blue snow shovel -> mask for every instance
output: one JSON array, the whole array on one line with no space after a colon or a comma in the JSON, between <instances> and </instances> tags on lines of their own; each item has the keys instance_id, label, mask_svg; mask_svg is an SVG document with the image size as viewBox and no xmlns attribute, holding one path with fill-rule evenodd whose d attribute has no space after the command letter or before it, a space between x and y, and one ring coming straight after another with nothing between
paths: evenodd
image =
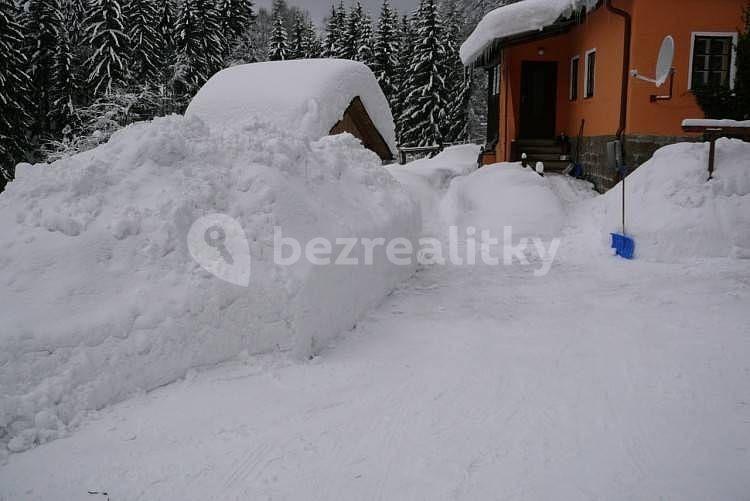
<instances>
[{"instance_id":1,"label":"blue snow shovel","mask_svg":"<svg viewBox=\"0 0 750 501\"><path fill-rule=\"evenodd\" d=\"M615 250L617 255L629 260L634 259L635 245L635 240L626 234L626 187L627 167L623 164L622 157L621 141L615 141L607 144L608 156L611 165L615 166L620 173L622 181L622 233L611 233L612 240L611 247Z\"/></svg>"}]
</instances>

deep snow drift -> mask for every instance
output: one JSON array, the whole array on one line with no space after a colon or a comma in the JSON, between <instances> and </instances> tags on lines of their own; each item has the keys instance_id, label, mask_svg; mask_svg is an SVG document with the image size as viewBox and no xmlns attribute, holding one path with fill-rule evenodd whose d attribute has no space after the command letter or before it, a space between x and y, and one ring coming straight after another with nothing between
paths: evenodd
<instances>
[{"instance_id":1,"label":"deep snow drift","mask_svg":"<svg viewBox=\"0 0 750 501\"><path fill-rule=\"evenodd\" d=\"M84 411L103 407L139 390L149 390L181 377L192 367L221 362L244 352L254 353L272 349L293 350L303 356L356 322L357 318L412 272L409 267L397 267L386 262L384 253L376 252L374 266L275 266L273 260L273 226L305 243L312 237L409 237L419 233L419 213L409 194L380 166L380 160L348 133L311 142L253 120L235 129L208 128L201 120L173 116L130 126L97 149L45 166L18 166L16 179L0 197L0 318L0 441L15 452L59 436ZM186 235L198 217L215 213L227 214L240 223L249 241L253 275L248 288L220 281L199 267L187 250Z\"/></svg>"},{"instance_id":2,"label":"deep snow drift","mask_svg":"<svg viewBox=\"0 0 750 501\"><path fill-rule=\"evenodd\" d=\"M255 63L231 67L218 72L204 85L193 99L186 112L186 117L196 116L211 124L224 126L245 120L250 116L258 116L273 122L279 127L316 140L326 136L341 118L354 98L360 97L371 119L394 155L397 150L393 120L389 105L373 73L365 64L354 61L334 59L314 59Z\"/></svg>"},{"instance_id":3,"label":"deep snow drift","mask_svg":"<svg viewBox=\"0 0 750 501\"><path fill-rule=\"evenodd\" d=\"M708 182L708 143L687 143L671 145L657 151L652 159L637 169L626 179L626 231L635 238L637 258L671 261L687 258L724 257L750 258L750 143L737 140L721 139L717 142L716 170L712 180ZM622 208L622 187L619 185L598 199L591 211L604 213L604 222L601 232L606 240L610 231L620 231Z\"/></svg>"},{"instance_id":4,"label":"deep snow drift","mask_svg":"<svg viewBox=\"0 0 750 501\"><path fill-rule=\"evenodd\" d=\"M404 165L392 165L387 167L393 176L405 187L419 203L423 219L423 234L433 236L443 236L445 226L441 206L444 195L455 178L466 175L477 170L477 159L481 149L478 145L469 145L451 146L432 158L423 158Z\"/></svg>"},{"instance_id":5,"label":"deep snow drift","mask_svg":"<svg viewBox=\"0 0 750 501\"><path fill-rule=\"evenodd\" d=\"M481 181L494 184L496 199L518 199L517 190L533 193L537 203L526 203L528 225L535 214L543 227L554 198L564 211L562 232L572 251L557 259L549 275L538 277L520 266L430 266L422 269L359 322L356 329L306 363L289 363L286 357L260 356L192 372L189 378L101 410L70 436L10 457L0 467L0 500L104 500L87 492L107 492L112 500L367 500L604 499L746 500L750 485L747 469L750 446L750 337L748 331L750 272L747 262L724 258L675 263L624 260L608 255L603 240L609 231L601 216L601 200L587 183L556 175L544 179L508 164L487 167L453 181L464 194L474 190L484 202L472 206L467 220L492 221L496 205L476 190ZM439 180L447 169L437 159L418 164L425 178ZM442 182L408 184L433 187L439 206L446 194ZM468 148L460 164L470 167L477 153ZM408 165L390 168L411 181Z\"/></svg>"},{"instance_id":6,"label":"deep snow drift","mask_svg":"<svg viewBox=\"0 0 750 501\"><path fill-rule=\"evenodd\" d=\"M461 227L474 226L478 231L489 230L496 236L503 234L505 227L513 227L513 236L524 237L542 237L559 236L563 223L563 208L548 179L537 174L531 168L524 168L517 164L499 164L483 168L467 176L455 179L451 185L441 206L444 217L449 223Z\"/></svg>"}]
</instances>

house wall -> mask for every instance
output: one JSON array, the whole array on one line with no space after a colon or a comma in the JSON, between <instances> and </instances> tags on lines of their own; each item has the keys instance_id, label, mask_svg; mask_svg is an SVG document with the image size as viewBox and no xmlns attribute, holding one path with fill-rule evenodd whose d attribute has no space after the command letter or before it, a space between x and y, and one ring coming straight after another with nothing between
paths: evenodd
<instances>
[{"instance_id":1,"label":"house wall","mask_svg":"<svg viewBox=\"0 0 750 501\"><path fill-rule=\"evenodd\" d=\"M556 131L572 137L577 136L582 118L586 120L584 133L588 136L613 134L618 129L620 97L622 60L622 36L613 36L613 33L622 33L624 22L602 8L590 13L586 21L565 34L551 38L507 48L503 52L503 87L501 91L501 140L498 144L498 158L509 159L511 141L517 138L519 125L521 82L521 66L524 61L558 62L558 75ZM590 98L583 98L585 52L591 49L597 49L597 69L595 73L595 95ZM571 59L576 55L580 56L579 85L579 98L572 103L569 98L570 68ZM624 4L631 4L633 0L620 0ZM544 51L543 55L538 54L540 50ZM503 110L508 110L507 117Z\"/></svg>"},{"instance_id":2,"label":"house wall","mask_svg":"<svg viewBox=\"0 0 750 501\"><path fill-rule=\"evenodd\" d=\"M623 49L624 20L602 7L590 13L584 22L563 35L505 48L502 54L503 76L500 100L500 136L495 157L498 161L511 160L511 144L518 136L520 106L521 66L524 61L553 61L558 63L558 84L556 130L573 138L577 136L581 121L585 118L583 161L588 173L602 190L616 181L615 173L605 172L605 158L601 155L602 145L613 138L619 127ZM628 106L626 136L626 160L633 166L641 165L659 147L676 141L695 140L696 136L684 133L681 128L683 118L702 118L703 114L688 86L693 32L737 32L741 28L744 0L615 0L614 5L631 13L633 22L630 67L638 69L643 75L652 76L661 42L666 35L673 35L676 43L674 96L672 100L651 103L650 95L668 93L668 85L658 89L652 84L631 78L628 87ZM595 78L595 96L584 99L585 55L589 49L597 49L597 68ZM580 55L578 101L569 101L570 61L576 55Z\"/></svg>"},{"instance_id":3,"label":"house wall","mask_svg":"<svg viewBox=\"0 0 750 501\"><path fill-rule=\"evenodd\" d=\"M691 57L692 32L739 32L742 27L742 10L747 0L635 0L631 12L633 19L633 47L631 53L631 67L648 76L653 76L657 55L664 37L670 34L675 40L675 66L674 98L668 101L650 102L651 94L668 94L668 83L659 89L647 82L631 79L629 89L628 134L664 136L685 136L680 124L684 118L702 118L704 115L688 87Z\"/></svg>"}]
</instances>

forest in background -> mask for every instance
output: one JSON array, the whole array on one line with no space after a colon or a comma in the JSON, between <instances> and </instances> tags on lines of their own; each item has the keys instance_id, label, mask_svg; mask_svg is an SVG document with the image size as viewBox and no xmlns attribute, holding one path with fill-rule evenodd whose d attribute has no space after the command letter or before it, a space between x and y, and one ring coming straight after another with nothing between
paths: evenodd
<instances>
[{"instance_id":1,"label":"forest in background","mask_svg":"<svg viewBox=\"0 0 750 501\"><path fill-rule=\"evenodd\" d=\"M421 146L481 139L485 82L464 69L457 55L461 43L484 13L504 2L479 0L423 0L417 10L403 16L385 0L375 18L358 3L333 5L324 26L315 26L306 10L275 0L272 9L256 8L251 0L25 0L0 0L0 108L0 178L12 180L15 163L50 161L93 148L130 123L172 113L182 113L196 91L215 73L228 66L270 60L330 57L358 60L372 68L393 110L400 145Z\"/></svg>"}]
</instances>

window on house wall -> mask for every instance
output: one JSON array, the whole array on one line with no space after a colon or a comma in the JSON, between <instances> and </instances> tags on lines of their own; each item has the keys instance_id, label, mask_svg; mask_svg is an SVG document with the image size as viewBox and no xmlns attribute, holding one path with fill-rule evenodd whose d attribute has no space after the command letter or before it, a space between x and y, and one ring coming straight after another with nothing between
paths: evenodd
<instances>
[{"instance_id":1,"label":"window on house wall","mask_svg":"<svg viewBox=\"0 0 750 501\"><path fill-rule=\"evenodd\" d=\"M586 52L585 61L585 79L584 83L585 87L584 96L586 98L594 97L595 91L596 56L596 49L591 50Z\"/></svg>"},{"instance_id":2,"label":"window on house wall","mask_svg":"<svg viewBox=\"0 0 750 501\"><path fill-rule=\"evenodd\" d=\"M570 85L569 98L571 101L575 101L578 99L579 77L580 56L576 56L571 59L570 75Z\"/></svg>"},{"instance_id":3,"label":"window on house wall","mask_svg":"<svg viewBox=\"0 0 750 501\"><path fill-rule=\"evenodd\" d=\"M737 33L693 33L692 45L690 79L689 89L695 89L709 85L716 85L733 88L734 84L734 66L735 48L737 41Z\"/></svg>"}]
</instances>

